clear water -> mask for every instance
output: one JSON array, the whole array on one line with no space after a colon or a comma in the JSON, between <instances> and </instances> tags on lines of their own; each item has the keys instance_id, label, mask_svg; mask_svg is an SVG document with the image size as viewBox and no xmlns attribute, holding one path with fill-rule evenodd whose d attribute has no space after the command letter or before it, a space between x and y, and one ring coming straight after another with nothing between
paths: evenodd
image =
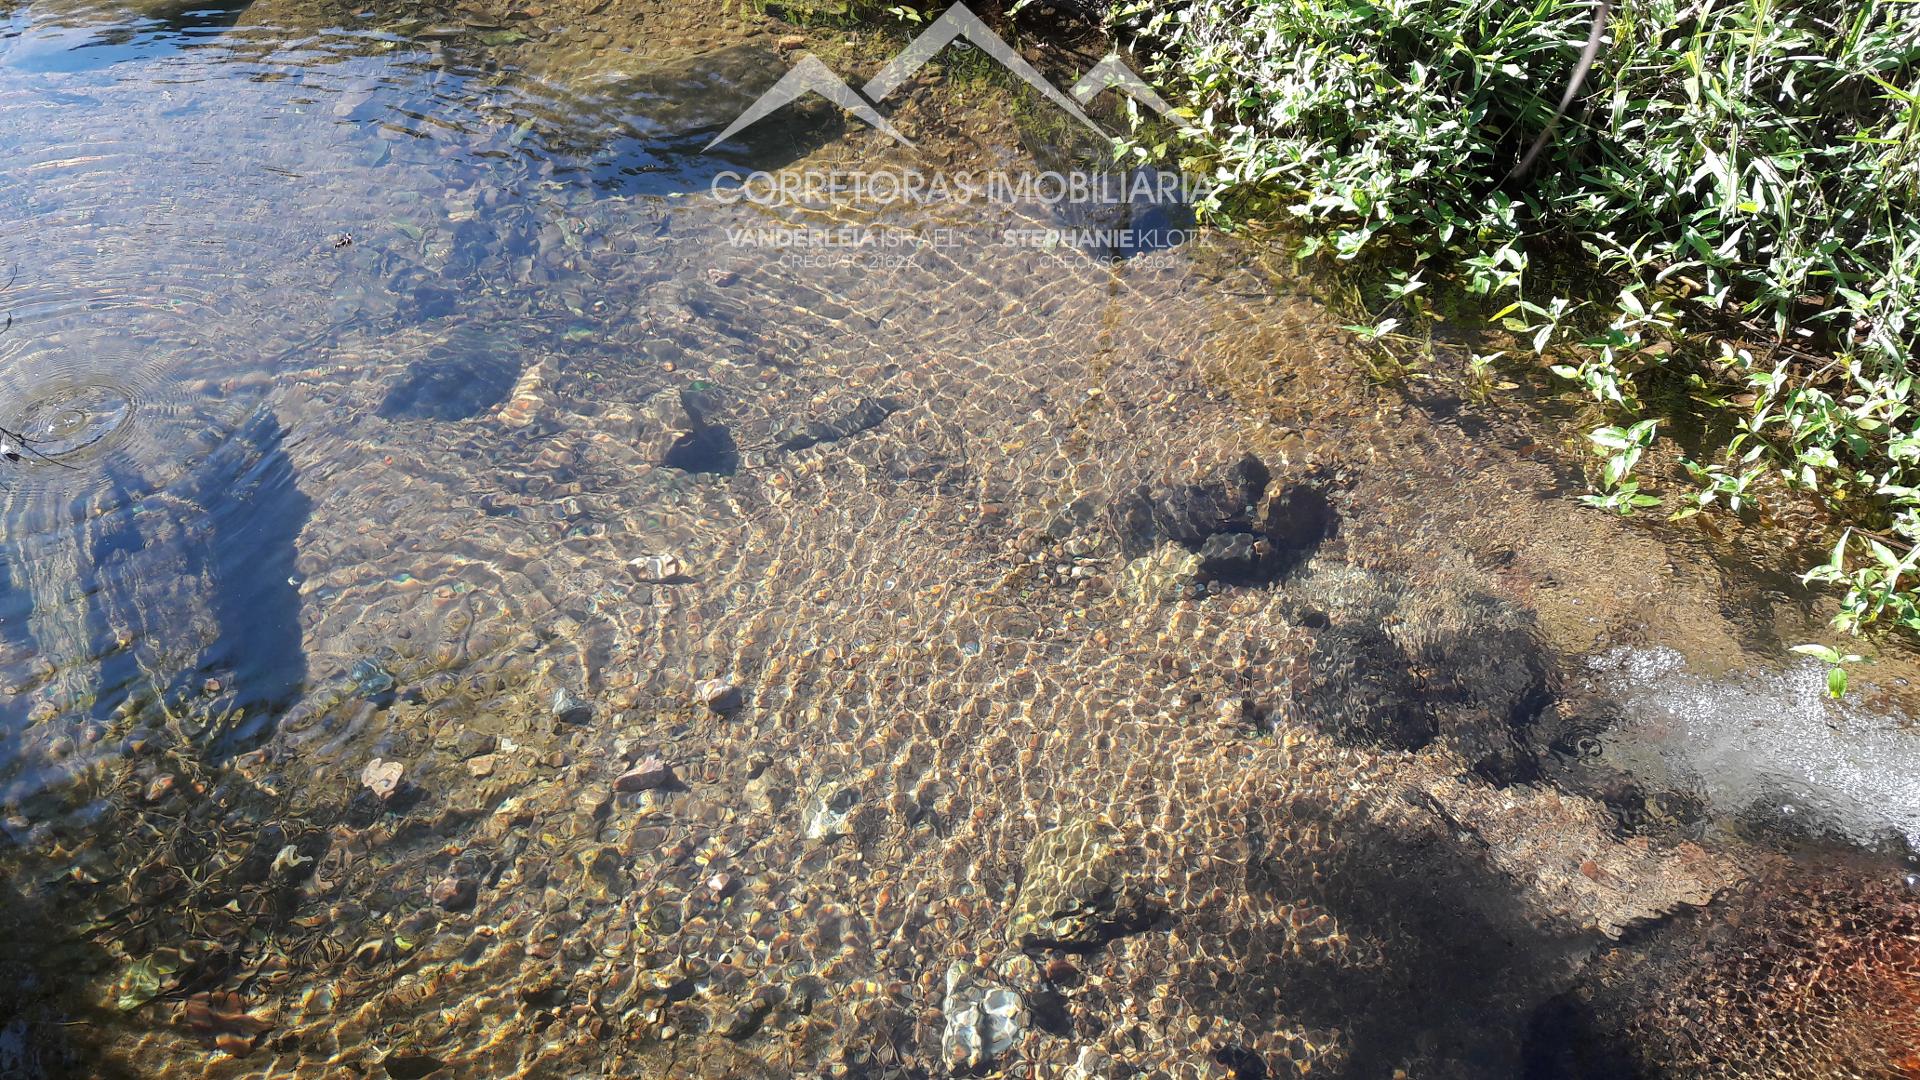
<instances>
[{"instance_id":1,"label":"clear water","mask_svg":"<svg viewBox=\"0 0 1920 1080\"><path fill-rule=\"evenodd\" d=\"M1627 644L1675 648L1709 671L1766 663L1751 626L1721 613L1726 582L1700 551L1569 507L1578 479L1541 423L1375 386L1275 249L1214 234L1085 250L1008 244L1008 232L1115 220L1027 200L763 206L713 196L727 169L1047 169L1070 157L1033 103L955 68L917 84L892 112L914 149L813 106L707 155L706 139L798 57L784 25L730 8L239 5L8 4L0 36L0 427L34 451L0 463L0 806L7 843L0 1064L21 1075L925 1075L974 1042L1030 1075L1261 1075L1305 1066L1347 1076L1539 1076L1566 1037L1546 1017L1596 942L1729 887L1741 841L1696 818L1662 831L1614 821L1593 769L1550 731L1591 697L1692 722L1690 701L1583 683L1586 656ZM1221 535L1262 535L1288 558L1195 578L1189 547L1139 507L1225 475L1248 453L1270 472L1258 531L1223 502ZM1792 772L1792 754L1736 754L1737 726L1805 692L1795 681L1715 703L1688 742L1608 735L1689 765L1648 779L1711 795L1749 772ZM1104 914L1098 941L1028 941L1035 894L1057 885ZM892 38L809 30L805 44L854 82L898 45ZM1021 1003L1018 1023L955 1035L971 983L948 979L956 960L982 964L981 1010ZM844 258L789 246L807 228L884 237ZM1874 793L1871 755L1835 783ZM1177 207L1131 220L1184 231Z\"/></svg>"}]
</instances>

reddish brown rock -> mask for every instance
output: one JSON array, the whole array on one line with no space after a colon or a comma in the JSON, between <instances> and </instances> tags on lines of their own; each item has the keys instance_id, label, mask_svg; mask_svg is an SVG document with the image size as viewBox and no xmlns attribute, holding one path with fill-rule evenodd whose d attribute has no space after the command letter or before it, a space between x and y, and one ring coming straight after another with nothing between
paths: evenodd
<instances>
[{"instance_id":1,"label":"reddish brown rock","mask_svg":"<svg viewBox=\"0 0 1920 1080\"><path fill-rule=\"evenodd\" d=\"M658 755L647 758L614 780L615 791L627 793L643 791L666 786L674 780L673 769Z\"/></svg>"},{"instance_id":2,"label":"reddish brown rock","mask_svg":"<svg viewBox=\"0 0 1920 1080\"><path fill-rule=\"evenodd\" d=\"M429 896L433 903L445 910L458 911L471 908L477 896L477 886L469 879L455 875L449 875L436 882L429 890Z\"/></svg>"}]
</instances>

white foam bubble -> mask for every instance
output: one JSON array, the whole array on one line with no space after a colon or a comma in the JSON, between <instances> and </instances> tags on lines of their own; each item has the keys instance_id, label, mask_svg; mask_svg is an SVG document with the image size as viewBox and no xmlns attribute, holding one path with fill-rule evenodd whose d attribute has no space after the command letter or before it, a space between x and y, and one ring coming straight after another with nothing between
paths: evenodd
<instances>
[{"instance_id":1,"label":"white foam bubble","mask_svg":"<svg viewBox=\"0 0 1920 1080\"><path fill-rule=\"evenodd\" d=\"M1872 844L1895 832L1920 847L1920 730L1903 714L1874 714L1826 696L1824 666L1808 661L1778 673L1709 678L1690 673L1677 651L1658 649L1618 649L1594 660L1601 684L1621 705L1626 723L1609 738L1610 749L1627 750L1628 741L1653 748L1666 767L1724 814L1742 813L1758 805L1783 816L1809 816L1857 843Z\"/></svg>"}]
</instances>

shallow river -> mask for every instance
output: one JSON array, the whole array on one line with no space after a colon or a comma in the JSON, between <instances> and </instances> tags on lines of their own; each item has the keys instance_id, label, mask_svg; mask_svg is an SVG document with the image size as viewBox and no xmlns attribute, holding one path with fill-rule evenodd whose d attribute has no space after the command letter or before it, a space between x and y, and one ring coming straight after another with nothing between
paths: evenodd
<instances>
[{"instance_id":1,"label":"shallow river","mask_svg":"<svg viewBox=\"0 0 1920 1080\"><path fill-rule=\"evenodd\" d=\"M1581 510L1578 438L1547 400L1472 406L1437 380L1381 385L1278 248L1194 227L1179 178L1099 169L1090 124L1118 130L1113 92L1079 107L1065 93L1109 48L1084 28L1037 23L1016 54L1048 93L996 68L984 37L894 69L908 31L802 29L737 5L562 1L485 5L0 1L0 1073L25 1076L1352 1076L1920 1076L1920 775L1908 662L1890 655L1843 706L1786 649L1820 637L1821 598L1784 590L1688 534ZM758 95L816 62L864 114L806 97L715 143Z\"/></svg>"}]
</instances>

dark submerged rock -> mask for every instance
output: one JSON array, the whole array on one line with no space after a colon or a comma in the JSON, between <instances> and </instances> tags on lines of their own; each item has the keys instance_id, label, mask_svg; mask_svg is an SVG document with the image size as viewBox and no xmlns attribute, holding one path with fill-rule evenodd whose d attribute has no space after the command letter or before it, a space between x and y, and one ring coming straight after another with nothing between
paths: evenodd
<instances>
[{"instance_id":1,"label":"dark submerged rock","mask_svg":"<svg viewBox=\"0 0 1920 1080\"><path fill-rule=\"evenodd\" d=\"M1198 220L1194 207L1179 196L1177 177L1154 170L1131 170L1109 175L1096 198L1084 201L1064 200L1052 209L1061 225L1086 235L1080 248L1091 256L1116 261L1181 245L1190 238Z\"/></svg>"},{"instance_id":2,"label":"dark submerged rock","mask_svg":"<svg viewBox=\"0 0 1920 1080\"><path fill-rule=\"evenodd\" d=\"M1533 630L1531 615L1490 594L1453 588L1417 594L1384 575L1347 567L1317 568L1298 582L1296 623L1311 631L1312 642L1304 675L1293 684L1285 708L1314 726L1348 743L1416 750L1443 738L1467 760L1475 772L1496 783L1526 782L1539 776L1539 764L1529 740L1534 720L1551 701L1544 651Z\"/></svg>"},{"instance_id":3,"label":"dark submerged rock","mask_svg":"<svg viewBox=\"0 0 1920 1080\"><path fill-rule=\"evenodd\" d=\"M1213 468L1184 483L1143 484L1108 505L1108 521L1126 557L1138 559L1172 542L1201 557L1200 580L1232 585L1263 585L1273 582L1303 561L1334 531L1338 516L1325 492L1313 481L1294 483L1274 491L1272 472L1251 453Z\"/></svg>"},{"instance_id":4,"label":"dark submerged rock","mask_svg":"<svg viewBox=\"0 0 1920 1080\"><path fill-rule=\"evenodd\" d=\"M520 376L521 366L516 358L499 355L475 346L467 351L439 350L408 365L398 382L388 391L376 413L384 419L466 420L500 405L508 396Z\"/></svg>"},{"instance_id":5,"label":"dark submerged rock","mask_svg":"<svg viewBox=\"0 0 1920 1080\"><path fill-rule=\"evenodd\" d=\"M348 674L349 681L358 695L370 700L395 689L395 678L377 662L369 658L362 658L354 663Z\"/></svg>"},{"instance_id":6,"label":"dark submerged rock","mask_svg":"<svg viewBox=\"0 0 1920 1080\"><path fill-rule=\"evenodd\" d=\"M1270 548L1266 568L1269 578L1290 572L1336 532L1340 516L1322 486L1310 481L1288 486L1273 497L1265 508L1258 530Z\"/></svg>"},{"instance_id":7,"label":"dark submerged rock","mask_svg":"<svg viewBox=\"0 0 1920 1080\"><path fill-rule=\"evenodd\" d=\"M1256 579L1271 549L1264 541L1249 533L1219 533L1208 537L1200 546L1201 572L1207 578L1228 581L1244 579Z\"/></svg>"},{"instance_id":8,"label":"dark submerged rock","mask_svg":"<svg viewBox=\"0 0 1920 1080\"><path fill-rule=\"evenodd\" d=\"M730 475L737 470L740 458L739 449L729 429L711 419L716 405L707 395L693 390L667 390L654 395L641 407L639 436L643 450L658 454L660 465L686 472Z\"/></svg>"},{"instance_id":9,"label":"dark submerged rock","mask_svg":"<svg viewBox=\"0 0 1920 1080\"><path fill-rule=\"evenodd\" d=\"M1114 530L1129 559L1144 555L1170 540L1195 550L1215 533L1252 532L1257 507L1271 479L1270 471L1255 457L1248 455L1208 476L1189 483L1143 485L1112 503L1109 512Z\"/></svg>"},{"instance_id":10,"label":"dark submerged rock","mask_svg":"<svg viewBox=\"0 0 1920 1080\"><path fill-rule=\"evenodd\" d=\"M730 475L738 469L739 450L727 428L715 424L702 426L683 435L669 448L662 462L665 466L687 472Z\"/></svg>"},{"instance_id":11,"label":"dark submerged rock","mask_svg":"<svg viewBox=\"0 0 1920 1080\"><path fill-rule=\"evenodd\" d=\"M1267 1080L1269 1072L1265 1062L1260 1056L1244 1046L1236 1044L1230 1044L1215 1050L1213 1060L1227 1070L1232 1080Z\"/></svg>"},{"instance_id":12,"label":"dark submerged rock","mask_svg":"<svg viewBox=\"0 0 1920 1080\"><path fill-rule=\"evenodd\" d=\"M767 988L755 992L751 997L728 1012L723 1018L719 1026L719 1032L725 1037L736 1041L747 1039L757 1032L776 1004L780 995Z\"/></svg>"},{"instance_id":13,"label":"dark submerged rock","mask_svg":"<svg viewBox=\"0 0 1920 1080\"><path fill-rule=\"evenodd\" d=\"M550 703L550 712L555 721L562 723L585 723L591 719L593 710L591 703L580 697L565 687L556 688Z\"/></svg>"},{"instance_id":14,"label":"dark submerged rock","mask_svg":"<svg viewBox=\"0 0 1920 1080\"><path fill-rule=\"evenodd\" d=\"M616 778L613 785L616 791L627 793L649 790L673 784L675 778L671 767L660 757L653 755Z\"/></svg>"},{"instance_id":15,"label":"dark submerged rock","mask_svg":"<svg viewBox=\"0 0 1920 1080\"><path fill-rule=\"evenodd\" d=\"M387 1076L395 1080L419 1080L444 1067L444 1062L425 1054L402 1051L397 1051L386 1056L381 1063Z\"/></svg>"}]
</instances>

